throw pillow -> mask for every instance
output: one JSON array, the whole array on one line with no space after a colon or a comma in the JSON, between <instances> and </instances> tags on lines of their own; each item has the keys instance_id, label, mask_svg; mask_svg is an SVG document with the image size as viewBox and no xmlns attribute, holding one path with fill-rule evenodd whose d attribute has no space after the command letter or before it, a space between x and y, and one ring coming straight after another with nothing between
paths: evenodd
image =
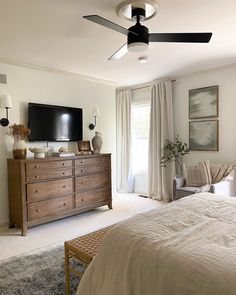
<instances>
[{"instance_id":1,"label":"throw pillow","mask_svg":"<svg viewBox=\"0 0 236 295\"><path fill-rule=\"evenodd\" d=\"M211 184L212 182L211 177L210 164L208 160L207 160L194 165L187 163L184 166L184 172L186 181L186 185L190 187L201 187L207 184Z\"/></svg>"},{"instance_id":2,"label":"throw pillow","mask_svg":"<svg viewBox=\"0 0 236 295\"><path fill-rule=\"evenodd\" d=\"M217 183L219 182L231 172L234 168L231 164L226 164L212 163L210 164L212 179L212 183Z\"/></svg>"}]
</instances>

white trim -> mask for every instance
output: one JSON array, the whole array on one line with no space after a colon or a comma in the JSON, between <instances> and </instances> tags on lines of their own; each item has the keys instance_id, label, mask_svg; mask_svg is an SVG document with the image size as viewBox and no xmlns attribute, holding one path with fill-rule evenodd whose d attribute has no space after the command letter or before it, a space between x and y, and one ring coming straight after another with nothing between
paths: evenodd
<instances>
[{"instance_id":1,"label":"white trim","mask_svg":"<svg viewBox=\"0 0 236 295\"><path fill-rule=\"evenodd\" d=\"M26 63L21 61L3 58L0 57L0 63L13 65L27 68L44 71L57 74L64 75L69 77L82 79L91 81L95 82L109 85L113 86L117 86L118 84L116 82L98 78L93 77L80 74L76 73L48 67L37 65Z\"/></svg>"}]
</instances>

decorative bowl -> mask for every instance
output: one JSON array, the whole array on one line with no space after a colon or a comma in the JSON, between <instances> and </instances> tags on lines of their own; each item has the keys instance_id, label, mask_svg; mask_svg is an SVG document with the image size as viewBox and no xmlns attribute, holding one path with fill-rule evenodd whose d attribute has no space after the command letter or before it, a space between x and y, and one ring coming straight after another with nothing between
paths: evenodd
<instances>
[{"instance_id":1,"label":"decorative bowl","mask_svg":"<svg viewBox=\"0 0 236 295\"><path fill-rule=\"evenodd\" d=\"M34 158L45 158L45 153L49 151L49 148L47 147L30 147L29 149L33 154L34 152Z\"/></svg>"}]
</instances>

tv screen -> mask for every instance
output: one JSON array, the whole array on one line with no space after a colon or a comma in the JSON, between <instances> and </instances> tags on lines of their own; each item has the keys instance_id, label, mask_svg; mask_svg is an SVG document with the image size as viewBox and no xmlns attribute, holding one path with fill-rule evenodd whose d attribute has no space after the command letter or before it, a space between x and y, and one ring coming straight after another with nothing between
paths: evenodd
<instances>
[{"instance_id":1,"label":"tv screen","mask_svg":"<svg viewBox=\"0 0 236 295\"><path fill-rule=\"evenodd\" d=\"M31 130L31 133L29 137L29 141L51 141L55 142L70 141L77 141L83 139L83 113L81 108L76 108L60 106L48 105L43 104L29 103L28 106L28 126Z\"/></svg>"}]
</instances>

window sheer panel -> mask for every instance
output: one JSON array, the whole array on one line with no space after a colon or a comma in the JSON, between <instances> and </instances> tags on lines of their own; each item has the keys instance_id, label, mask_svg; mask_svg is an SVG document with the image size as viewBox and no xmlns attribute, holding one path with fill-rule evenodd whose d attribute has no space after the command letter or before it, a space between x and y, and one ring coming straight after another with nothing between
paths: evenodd
<instances>
[{"instance_id":1,"label":"window sheer panel","mask_svg":"<svg viewBox=\"0 0 236 295\"><path fill-rule=\"evenodd\" d=\"M132 165L134 174L143 175L147 175L148 155L148 146L149 128L150 108L150 104L143 103L138 105L139 104L132 105L132 132L131 131L132 137Z\"/></svg>"},{"instance_id":2,"label":"window sheer panel","mask_svg":"<svg viewBox=\"0 0 236 295\"><path fill-rule=\"evenodd\" d=\"M150 87L146 87L148 88L144 88L132 91L131 110L131 134L132 142L131 146L132 156L132 168L134 179L134 192L142 194L147 195L147 182L148 160L148 153L149 131L150 109L150 104L151 100L150 95Z\"/></svg>"}]
</instances>

